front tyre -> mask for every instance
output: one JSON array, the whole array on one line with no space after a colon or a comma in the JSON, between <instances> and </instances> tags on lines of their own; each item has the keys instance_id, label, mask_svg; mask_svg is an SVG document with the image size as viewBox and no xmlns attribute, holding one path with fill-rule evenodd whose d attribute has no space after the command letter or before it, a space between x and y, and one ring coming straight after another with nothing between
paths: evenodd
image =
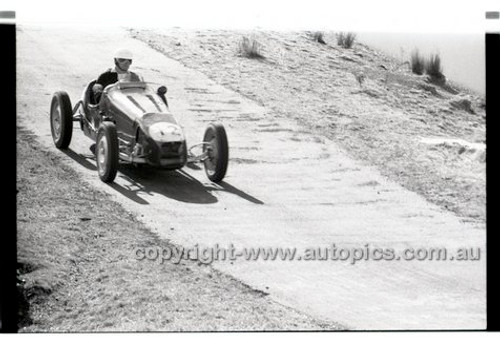
<instances>
[{"instance_id":1,"label":"front tyre","mask_svg":"<svg viewBox=\"0 0 500 350\"><path fill-rule=\"evenodd\" d=\"M62 90L54 94L52 100L50 112L50 122L52 135L55 146L60 149L67 149L71 141L73 129L73 119L71 103L68 94Z\"/></svg>"},{"instance_id":2,"label":"front tyre","mask_svg":"<svg viewBox=\"0 0 500 350\"><path fill-rule=\"evenodd\" d=\"M207 128L203 140L203 151L207 153L207 157L204 161L205 170L208 178L215 183L222 181L226 173L228 164L229 155L228 142L226 132L222 124L218 123L211 123Z\"/></svg>"},{"instance_id":3,"label":"front tyre","mask_svg":"<svg viewBox=\"0 0 500 350\"><path fill-rule=\"evenodd\" d=\"M117 133L115 124L111 122L102 122L97 134L96 147L96 154L97 168L100 179L104 182L109 183L113 182L116 176L118 165L119 153Z\"/></svg>"}]
</instances>

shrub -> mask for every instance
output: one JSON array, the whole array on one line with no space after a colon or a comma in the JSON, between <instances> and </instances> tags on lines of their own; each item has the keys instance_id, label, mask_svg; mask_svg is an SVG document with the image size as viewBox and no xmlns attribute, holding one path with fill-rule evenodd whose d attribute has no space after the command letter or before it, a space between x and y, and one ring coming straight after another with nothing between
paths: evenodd
<instances>
[{"instance_id":1,"label":"shrub","mask_svg":"<svg viewBox=\"0 0 500 350\"><path fill-rule=\"evenodd\" d=\"M337 44L342 47L348 49L352 47L356 38L356 34L349 32L348 33L340 32L337 36Z\"/></svg>"},{"instance_id":2,"label":"shrub","mask_svg":"<svg viewBox=\"0 0 500 350\"><path fill-rule=\"evenodd\" d=\"M319 31L312 33L312 39L317 42L322 44L326 44L326 42L324 40L324 33Z\"/></svg>"},{"instance_id":3,"label":"shrub","mask_svg":"<svg viewBox=\"0 0 500 350\"><path fill-rule=\"evenodd\" d=\"M412 72L418 75L422 75L425 69L425 60L420 54L418 50L414 50L411 55L410 61L410 65Z\"/></svg>"},{"instance_id":4,"label":"shrub","mask_svg":"<svg viewBox=\"0 0 500 350\"><path fill-rule=\"evenodd\" d=\"M429 58L425 65L425 71L431 78L442 79L444 76L442 72L442 69L441 62L439 54L434 54L429 57Z\"/></svg>"},{"instance_id":5,"label":"shrub","mask_svg":"<svg viewBox=\"0 0 500 350\"><path fill-rule=\"evenodd\" d=\"M265 57L261 54L261 44L259 43L254 39L250 39L246 37L243 37L239 44L239 52L241 56L254 59L261 59Z\"/></svg>"}]
</instances>

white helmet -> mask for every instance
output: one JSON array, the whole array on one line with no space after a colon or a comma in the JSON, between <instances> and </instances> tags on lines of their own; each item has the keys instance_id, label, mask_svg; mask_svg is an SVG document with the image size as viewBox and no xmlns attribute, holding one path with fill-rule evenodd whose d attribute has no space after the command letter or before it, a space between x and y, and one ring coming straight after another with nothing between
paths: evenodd
<instances>
[{"instance_id":1,"label":"white helmet","mask_svg":"<svg viewBox=\"0 0 500 350\"><path fill-rule=\"evenodd\" d=\"M127 49L121 48L122 49L118 49L115 53L114 58L130 59L131 61L133 58L133 52Z\"/></svg>"}]
</instances>

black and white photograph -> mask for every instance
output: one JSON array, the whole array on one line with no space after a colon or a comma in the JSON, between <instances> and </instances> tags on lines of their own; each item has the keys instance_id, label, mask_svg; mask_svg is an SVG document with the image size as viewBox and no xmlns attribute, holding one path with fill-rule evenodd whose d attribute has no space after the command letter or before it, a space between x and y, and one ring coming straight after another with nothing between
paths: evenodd
<instances>
[{"instance_id":1,"label":"black and white photograph","mask_svg":"<svg viewBox=\"0 0 500 350\"><path fill-rule=\"evenodd\" d=\"M17 333L211 332L482 331L487 329L486 228L486 79L485 34L500 27L498 3L462 4L454 7L422 0L422 6L398 6L396 2L351 2L342 6L324 1L300 2L152 2L42 2L3 8L3 23L15 23L16 63L16 223Z\"/></svg>"}]
</instances>

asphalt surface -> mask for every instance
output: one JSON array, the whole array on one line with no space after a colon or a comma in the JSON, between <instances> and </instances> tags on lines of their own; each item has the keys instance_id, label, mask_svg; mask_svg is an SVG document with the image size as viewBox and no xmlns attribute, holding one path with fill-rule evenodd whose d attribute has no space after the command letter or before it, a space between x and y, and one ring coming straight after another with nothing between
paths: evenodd
<instances>
[{"instance_id":1,"label":"asphalt surface","mask_svg":"<svg viewBox=\"0 0 500 350\"><path fill-rule=\"evenodd\" d=\"M354 160L333 142L321 136L320 130L305 131L284 116L274 115L263 106L215 83L202 74L162 55L141 42L130 38L125 30L106 28L93 29L21 27L18 33L18 80L17 93L18 123L36 134L44 146L58 153L50 134L49 111L52 94L59 90L67 91L73 104L79 100L87 83L113 64L112 53L119 47L129 47L136 55L131 69L148 80L165 84L171 110L181 121L191 145L201 141L205 127L210 121L220 121L225 125L230 145L230 163L225 181L218 185L210 182L202 169L185 167L182 171L168 172L121 166L114 185L106 185L99 180L90 148L92 141L84 136L76 123L70 150L65 151L64 162L77 169L89 183L110 195L161 237L186 247L228 247L232 244L237 249L267 247L296 248L299 255L307 248L327 248L335 244L337 248L389 248L400 251L406 248L447 248L450 253L459 248L480 248L481 254L479 261L386 261L364 260L356 262L327 260L323 261L246 261L242 256L233 261L215 261L214 266L256 289L269 293L274 300L319 318L334 321L353 329L373 330L394 329L484 329L486 325L485 226L468 222L429 203L423 198L382 177L375 168Z\"/></svg>"}]
</instances>

